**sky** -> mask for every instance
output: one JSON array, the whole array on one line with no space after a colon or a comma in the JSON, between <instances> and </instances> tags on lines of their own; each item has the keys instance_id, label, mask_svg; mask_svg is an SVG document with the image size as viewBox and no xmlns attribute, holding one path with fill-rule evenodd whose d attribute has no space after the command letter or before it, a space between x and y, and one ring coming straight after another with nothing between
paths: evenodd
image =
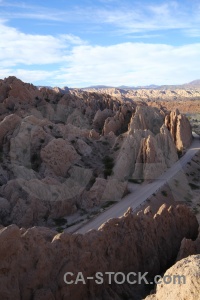
<instances>
[{"instance_id":1,"label":"sky","mask_svg":"<svg viewBox=\"0 0 200 300\"><path fill-rule=\"evenodd\" d=\"M34 0L19 1L15 0L0 0L0 79L10 76L15 76L24 81L38 85L53 86L84 87L96 85L119 86L123 85L134 86L172 84L180 84L189 82L196 79L200 79L200 0L165 1L105 0Z\"/></svg>"}]
</instances>

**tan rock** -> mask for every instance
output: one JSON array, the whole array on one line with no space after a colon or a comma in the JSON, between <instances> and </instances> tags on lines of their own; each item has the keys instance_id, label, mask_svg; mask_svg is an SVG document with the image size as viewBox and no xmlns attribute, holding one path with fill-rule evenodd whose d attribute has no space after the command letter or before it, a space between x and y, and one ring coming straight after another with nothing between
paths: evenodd
<instances>
[{"instance_id":1,"label":"tan rock","mask_svg":"<svg viewBox=\"0 0 200 300\"><path fill-rule=\"evenodd\" d=\"M89 136L90 138L99 139L100 136L98 132L97 132L93 129L92 129L89 134Z\"/></svg>"},{"instance_id":2,"label":"tan rock","mask_svg":"<svg viewBox=\"0 0 200 300\"><path fill-rule=\"evenodd\" d=\"M124 117L122 113L118 112L117 112L114 117L108 117L105 121L103 129L103 133L104 135L108 135L111 132L115 133L113 134L118 134L123 126L124 122Z\"/></svg>"},{"instance_id":3,"label":"tan rock","mask_svg":"<svg viewBox=\"0 0 200 300\"><path fill-rule=\"evenodd\" d=\"M82 205L86 208L91 207L102 204L109 201L119 201L127 191L127 182L120 182L119 180L115 179L110 179L96 178L96 180L90 191L84 193L82 197Z\"/></svg>"},{"instance_id":4,"label":"tan rock","mask_svg":"<svg viewBox=\"0 0 200 300\"><path fill-rule=\"evenodd\" d=\"M94 129L98 132L102 130L104 125L105 120L109 117L113 116L113 114L112 110L108 109L103 109L105 110L98 110L95 115L93 121L93 125Z\"/></svg>"},{"instance_id":5,"label":"tan rock","mask_svg":"<svg viewBox=\"0 0 200 300\"><path fill-rule=\"evenodd\" d=\"M77 199L79 203L81 196L85 190L92 176L92 170L78 167L72 167L69 172L69 177L62 183L52 178L46 178L42 180L35 178L22 179L22 178L11 180L3 187L2 192L5 198L1 200L0 206L2 209L0 215L3 224L14 223L25 227L32 226L35 224L40 225L44 223L44 218L48 216L50 218L57 218L72 214L77 210L76 205Z\"/></svg>"},{"instance_id":6,"label":"tan rock","mask_svg":"<svg viewBox=\"0 0 200 300\"><path fill-rule=\"evenodd\" d=\"M177 108L176 110L171 112L170 115L165 116L165 124L168 129L169 129L172 136L174 142L178 151L183 151L189 147L191 143L192 139L192 133L191 126L189 122L189 121L185 115L180 114L180 113Z\"/></svg>"},{"instance_id":7,"label":"tan rock","mask_svg":"<svg viewBox=\"0 0 200 300\"><path fill-rule=\"evenodd\" d=\"M91 154L92 150L92 148L85 142L81 139L78 139L76 142L77 149L78 153L79 153L84 156L87 156Z\"/></svg>"},{"instance_id":8,"label":"tan rock","mask_svg":"<svg viewBox=\"0 0 200 300\"><path fill-rule=\"evenodd\" d=\"M163 282L157 285L156 295L145 298L145 300L155 299L156 300L185 300L183 299L191 300L195 300L199 299L200 279L200 255L193 255L195 256L190 256L179 261L169 269L165 273L163 277ZM185 278L181 278L181 283L176 283L178 282L178 278L174 276L184 276Z\"/></svg>"},{"instance_id":9,"label":"tan rock","mask_svg":"<svg viewBox=\"0 0 200 300\"><path fill-rule=\"evenodd\" d=\"M115 161L116 161L115 165L113 169L114 178L121 180L127 179L132 176L133 172L134 172L135 164L140 147L140 143L143 137L148 137L148 135L152 133L149 131L135 130L134 134L128 135L124 135L121 147L118 156L117 156Z\"/></svg>"},{"instance_id":10,"label":"tan rock","mask_svg":"<svg viewBox=\"0 0 200 300\"><path fill-rule=\"evenodd\" d=\"M137 106L135 114L133 114L129 125L129 132L130 134L134 132L134 130L149 130L153 133L155 134L159 133L160 129L163 124L164 120L164 117L157 108L151 108L147 106Z\"/></svg>"},{"instance_id":11,"label":"tan rock","mask_svg":"<svg viewBox=\"0 0 200 300\"><path fill-rule=\"evenodd\" d=\"M65 177L70 166L79 160L80 156L77 153L73 146L68 142L64 140L59 138L60 139L54 139L46 146L41 150L41 157L45 164L52 169L57 176L61 176Z\"/></svg>"},{"instance_id":12,"label":"tan rock","mask_svg":"<svg viewBox=\"0 0 200 300\"><path fill-rule=\"evenodd\" d=\"M136 179L153 180L159 177L162 173L167 167L164 156L161 150L158 146L155 138L151 135L150 135L146 138L142 139L141 143L140 144L140 149L137 156L135 164L135 168L133 174L132 173L132 178Z\"/></svg>"},{"instance_id":13,"label":"tan rock","mask_svg":"<svg viewBox=\"0 0 200 300\"><path fill-rule=\"evenodd\" d=\"M187 257L187 256L196 254L200 254L200 231L198 237L195 241L194 241L190 239L185 238L182 240L178 255L177 256L177 261Z\"/></svg>"},{"instance_id":14,"label":"tan rock","mask_svg":"<svg viewBox=\"0 0 200 300\"><path fill-rule=\"evenodd\" d=\"M106 277L103 285L99 285L92 281L86 279L86 284L76 284L65 285L63 277L66 272L73 272L75 275L82 270L85 278L92 276L98 271L105 273L110 271L117 272L149 272L149 281L154 276L163 272L177 253L183 237L192 238L196 237L198 225L196 219L186 206L168 207L164 205L154 217L148 210L136 216L130 211L119 219L113 219L104 224L98 231L93 230L84 235L78 234L73 235L66 233L58 234L54 231L41 227L34 227L27 230L21 229L14 225L0 230L0 298L4 299L39 300L48 296L51 299L80 299L84 300L93 299L103 299L105 295L108 300L120 298L125 290L128 297L132 299L144 296L141 292L141 286L135 285L130 289L129 284L119 285L115 284L109 285ZM173 286L168 295L167 291L168 285L161 288L167 296L171 294L172 298L159 298L163 299L182 299L172 297L178 295L187 295L189 299L198 299L192 298L192 288L195 296L198 286L194 283L198 283L199 265L197 259L189 258L188 262L180 261L170 273L182 272L187 275L189 285L183 285L179 289Z\"/></svg>"},{"instance_id":15,"label":"tan rock","mask_svg":"<svg viewBox=\"0 0 200 300\"><path fill-rule=\"evenodd\" d=\"M3 121L0 122L0 146L2 146L3 140L3 139L7 134L11 134L20 124L21 120L21 118L14 114L13 114L6 116Z\"/></svg>"},{"instance_id":16,"label":"tan rock","mask_svg":"<svg viewBox=\"0 0 200 300\"><path fill-rule=\"evenodd\" d=\"M156 135L156 138L158 146L161 149L164 156L167 167L171 167L178 159L177 151L175 145L169 132L165 125L163 125L160 129L160 133Z\"/></svg>"}]
</instances>

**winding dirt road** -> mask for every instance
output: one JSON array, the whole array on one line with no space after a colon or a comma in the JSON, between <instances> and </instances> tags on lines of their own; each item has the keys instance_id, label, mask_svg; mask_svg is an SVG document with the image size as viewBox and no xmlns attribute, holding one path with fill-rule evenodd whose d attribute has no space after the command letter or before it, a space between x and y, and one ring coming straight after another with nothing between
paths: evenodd
<instances>
[{"instance_id":1,"label":"winding dirt road","mask_svg":"<svg viewBox=\"0 0 200 300\"><path fill-rule=\"evenodd\" d=\"M154 193L167 183L168 180L170 179L185 166L200 149L200 139L197 134L193 133L193 140L191 145L183 157L180 158L172 167L167 170L158 178L151 183L139 187L126 196L119 202L108 209L77 230L73 233L79 233L83 234L87 232L92 229L98 229L102 224L106 222L110 219L119 217L123 215L127 210L130 206L132 209L136 209L139 206L145 201ZM131 191L131 184L130 189Z\"/></svg>"}]
</instances>

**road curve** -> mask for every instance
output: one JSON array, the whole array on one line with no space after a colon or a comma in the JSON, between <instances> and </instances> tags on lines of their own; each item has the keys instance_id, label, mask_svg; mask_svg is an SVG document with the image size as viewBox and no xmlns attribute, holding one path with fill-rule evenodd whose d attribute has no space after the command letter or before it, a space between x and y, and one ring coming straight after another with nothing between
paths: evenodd
<instances>
[{"instance_id":1,"label":"road curve","mask_svg":"<svg viewBox=\"0 0 200 300\"><path fill-rule=\"evenodd\" d=\"M87 232L92 229L98 229L102 224L106 222L110 219L122 216L127 210L130 206L132 209L136 209L139 206L148 198L165 184L170 179L185 166L200 149L200 140L198 135L193 133L193 140L191 145L183 157L180 158L172 167L168 169L158 178L151 183L148 184L137 189L133 192L124 197L121 201L117 203L90 221L86 224L84 224L81 228L77 229L74 233L79 233L83 234Z\"/></svg>"}]
</instances>

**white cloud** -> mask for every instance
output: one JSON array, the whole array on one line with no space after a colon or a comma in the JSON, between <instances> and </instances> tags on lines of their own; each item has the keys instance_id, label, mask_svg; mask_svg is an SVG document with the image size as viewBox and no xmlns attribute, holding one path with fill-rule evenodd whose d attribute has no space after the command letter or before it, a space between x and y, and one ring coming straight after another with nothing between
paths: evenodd
<instances>
[{"instance_id":1,"label":"white cloud","mask_svg":"<svg viewBox=\"0 0 200 300\"><path fill-rule=\"evenodd\" d=\"M68 68L60 68L59 75L55 76L55 80L60 82L61 85L82 86L90 84L104 84L118 86L123 84L128 85L141 85L154 83L157 84L173 84L186 82L199 77L200 61L199 62L200 44L194 44L177 47L168 45L156 44L134 43L124 43L107 47L94 46L80 46L73 49L72 53L68 58Z\"/></svg>"},{"instance_id":2,"label":"white cloud","mask_svg":"<svg viewBox=\"0 0 200 300\"><path fill-rule=\"evenodd\" d=\"M70 48L72 44L79 44L84 43L80 38L73 35L61 35L56 37L51 35L41 35L25 34L14 28L6 25L5 22L0 22L0 35L3 42L0 46L0 62L1 66L8 67L17 66L15 65L22 64L26 65L41 64L41 65L50 64L60 63L65 60L65 56L69 54Z\"/></svg>"},{"instance_id":3,"label":"white cloud","mask_svg":"<svg viewBox=\"0 0 200 300\"><path fill-rule=\"evenodd\" d=\"M200 48L200 43L180 46L176 46L161 44L139 43L121 43L114 45L106 46L90 45L80 39L79 37L69 34L55 36L49 35L40 35L26 34L12 27L7 26L5 21L0 23L0 35L3 42L0 46L0 79L10 75L14 75L25 81L40 84L59 86L66 85L79 87L89 85L104 84L118 86L123 84L127 85L162 84L173 84L187 82L194 79L199 78L200 62L199 58Z\"/></svg>"},{"instance_id":4,"label":"white cloud","mask_svg":"<svg viewBox=\"0 0 200 300\"><path fill-rule=\"evenodd\" d=\"M57 73L56 71L52 72L50 72L42 70L33 70L15 69L0 69L1 80L2 79L10 76L14 76L18 78L19 78L25 82L32 83L33 81L36 85L38 83L36 82L46 81L50 82L53 86L53 78Z\"/></svg>"},{"instance_id":5,"label":"white cloud","mask_svg":"<svg viewBox=\"0 0 200 300\"><path fill-rule=\"evenodd\" d=\"M88 25L100 25L99 31L103 30L105 24L112 26L107 30L114 30L121 34L128 34L132 33L158 31L173 29L197 29L200 27L199 6L198 2L192 1L192 5L188 4L186 5L184 1L164 1L160 4L150 1L145 4L138 1L122 1L102 0L103 5L100 5L90 2L78 6L71 4L67 8L63 4L63 10L50 6L44 4L40 6L36 5L30 5L20 2L0 2L0 6L4 6L5 10L0 11L0 16L9 19L17 18L22 19L47 20L47 21L60 22L75 24L79 24L81 30L88 29ZM7 6L16 9L6 9Z\"/></svg>"}]
</instances>

